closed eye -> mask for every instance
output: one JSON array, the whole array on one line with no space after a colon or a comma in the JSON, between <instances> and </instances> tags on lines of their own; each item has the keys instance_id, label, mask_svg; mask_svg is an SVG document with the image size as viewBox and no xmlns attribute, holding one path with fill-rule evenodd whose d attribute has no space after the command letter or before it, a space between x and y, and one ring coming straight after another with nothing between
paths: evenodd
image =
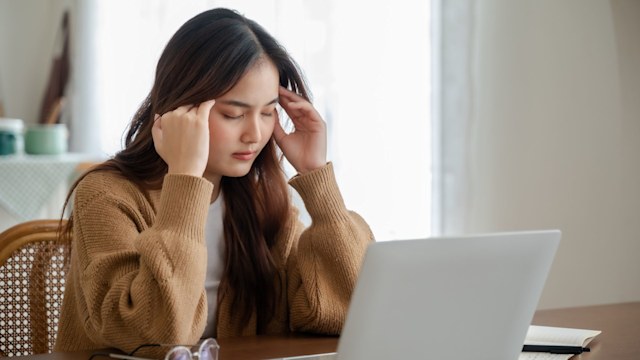
<instances>
[{"instance_id":1,"label":"closed eye","mask_svg":"<svg viewBox=\"0 0 640 360\"><path fill-rule=\"evenodd\" d=\"M263 109L261 115L267 117L271 117L273 116L275 111L276 111L275 107L269 107L271 108Z\"/></svg>"},{"instance_id":2,"label":"closed eye","mask_svg":"<svg viewBox=\"0 0 640 360\"><path fill-rule=\"evenodd\" d=\"M234 116L226 114L223 114L223 115L225 119L236 120L240 119L244 117L244 114L238 115L239 116Z\"/></svg>"}]
</instances>

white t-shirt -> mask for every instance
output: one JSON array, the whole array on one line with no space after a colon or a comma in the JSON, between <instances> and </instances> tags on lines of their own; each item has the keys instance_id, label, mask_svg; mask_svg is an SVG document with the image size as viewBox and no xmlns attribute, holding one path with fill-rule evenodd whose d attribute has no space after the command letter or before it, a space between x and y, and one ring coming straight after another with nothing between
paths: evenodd
<instances>
[{"instance_id":1,"label":"white t-shirt","mask_svg":"<svg viewBox=\"0 0 640 360\"><path fill-rule=\"evenodd\" d=\"M224 204L222 193L220 193L216 200L210 206L205 227L205 236L208 256L207 265L207 270L205 282L205 288L207 293L208 307L207 325L202 338L216 337L216 324L217 294L223 270L224 256L223 214Z\"/></svg>"}]
</instances>

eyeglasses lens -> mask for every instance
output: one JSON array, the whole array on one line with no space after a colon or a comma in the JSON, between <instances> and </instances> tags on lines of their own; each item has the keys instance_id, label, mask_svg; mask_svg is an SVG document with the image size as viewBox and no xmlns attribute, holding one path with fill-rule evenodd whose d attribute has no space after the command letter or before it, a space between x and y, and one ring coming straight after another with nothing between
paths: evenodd
<instances>
[{"instance_id":1,"label":"eyeglasses lens","mask_svg":"<svg viewBox=\"0 0 640 360\"><path fill-rule=\"evenodd\" d=\"M219 346L214 339L206 339L200 347L200 360L218 360L218 352Z\"/></svg>"},{"instance_id":2,"label":"eyeglasses lens","mask_svg":"<svg viewBox=\"0 0 640 360\"><path fill-rule=\"evenodd\" d=\"M191 360L192 358L192 354L190 349L186 347L182 346L178 346L173 348L165 355L165 360Z\"/></svg>"}]
</instances>

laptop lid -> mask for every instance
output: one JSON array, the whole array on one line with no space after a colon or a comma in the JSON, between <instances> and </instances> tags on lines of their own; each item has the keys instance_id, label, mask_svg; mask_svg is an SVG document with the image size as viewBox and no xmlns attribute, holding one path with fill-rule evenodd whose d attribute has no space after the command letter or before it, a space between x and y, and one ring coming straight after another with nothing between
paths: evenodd
<instances>
[{"instance_id":1,"label":"laptop lid","mask_svg":"<svg viewBox=\"0 0 640 360\"><path fill-rule=\"evenodd\" d=\"M338 346L338 359L347 360L406 359L462 359L513 360L518 358L561 237L559 230L488 234L471 236L433 238L372 243L367 250Z\"/></svg>"}]
</instances>

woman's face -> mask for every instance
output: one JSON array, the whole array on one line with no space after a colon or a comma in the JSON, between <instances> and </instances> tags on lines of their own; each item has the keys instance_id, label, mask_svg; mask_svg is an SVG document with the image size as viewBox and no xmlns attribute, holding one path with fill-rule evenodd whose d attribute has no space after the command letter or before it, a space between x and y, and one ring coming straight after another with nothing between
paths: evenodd
<instances>
[{"instance_id":1,"label":"woman's face","mask_svg":"<svg viewBox=\"0 0 640 360\"><path fill-rule=\"evenodd\" d=\"M209 115L209 132L210 136L209 155L205 177L216 184L222 176L233 177L240 177L246 175L250 170L255 159L270 139L272 135L277 117L275 108L278 101L279 79L278 71L271 61L262 59L249 69L232 89L220 97L216 98L216 102Z\"/></svg>"}]
</instances>

